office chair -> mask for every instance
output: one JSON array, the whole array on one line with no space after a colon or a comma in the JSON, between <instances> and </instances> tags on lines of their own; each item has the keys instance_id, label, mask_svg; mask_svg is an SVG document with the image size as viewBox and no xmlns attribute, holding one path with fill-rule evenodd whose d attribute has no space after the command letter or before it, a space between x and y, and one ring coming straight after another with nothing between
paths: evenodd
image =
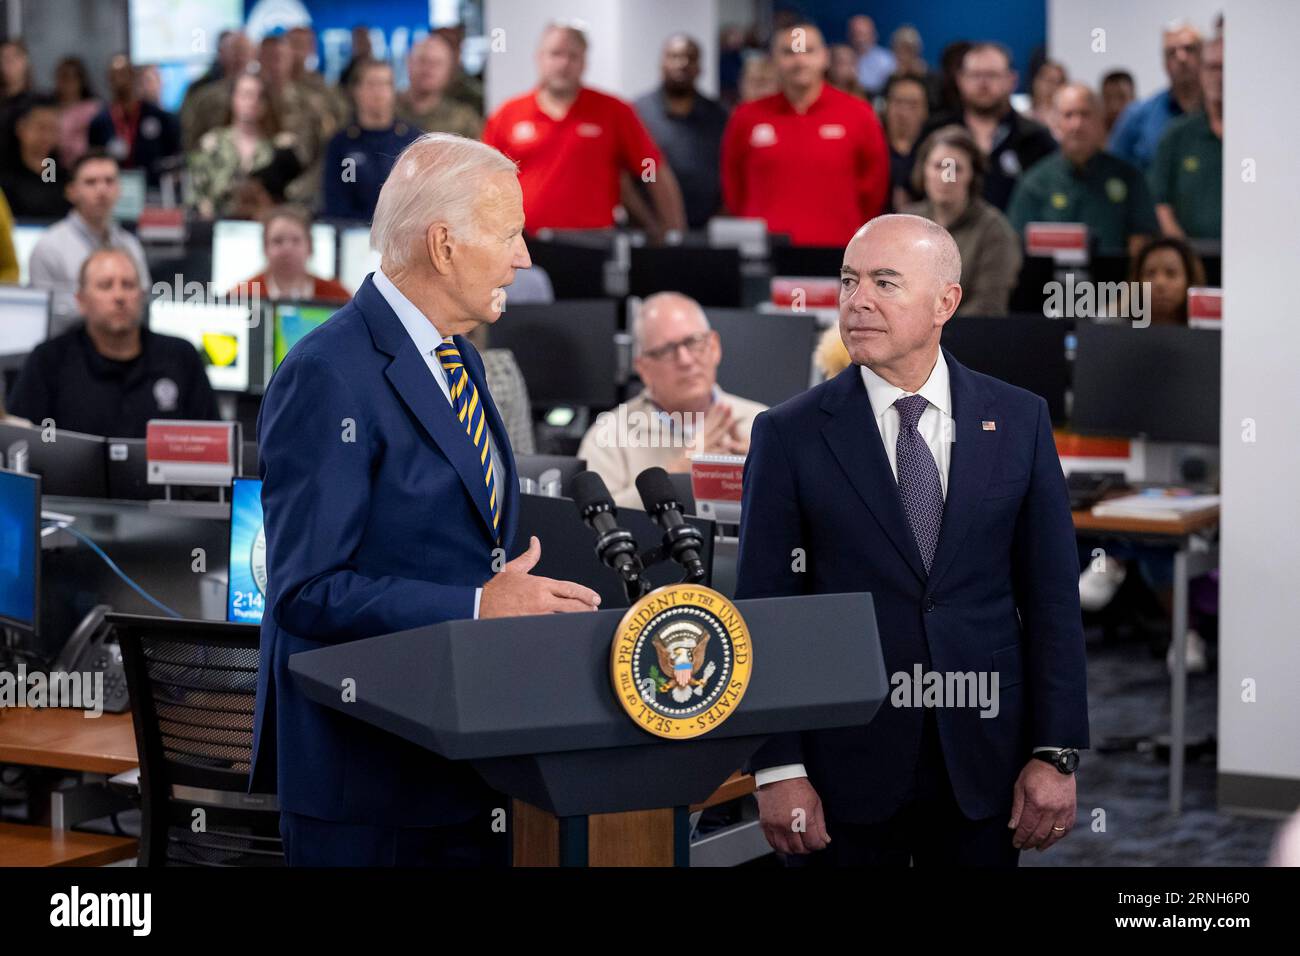
<instances>
[{"instance_id":1,"label":"office chair","mask_svg":"<svg viewBox=\"0 0 1300 956\"><path fill-rule=\"evenodd\" d=\"M140 866L284 866L276 795L247 793L259 656L259 630L257 626L115 614L107 617L120 643L131 701L140 770L140 792L143 817L138 862Z\"/></svg>"}]
</instances>

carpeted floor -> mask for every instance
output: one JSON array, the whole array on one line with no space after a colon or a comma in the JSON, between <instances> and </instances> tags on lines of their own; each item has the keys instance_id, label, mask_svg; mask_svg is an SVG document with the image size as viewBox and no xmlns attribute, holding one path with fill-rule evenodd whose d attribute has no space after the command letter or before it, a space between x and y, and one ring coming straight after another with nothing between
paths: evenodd
<instances>
[{"instance_id":1,"label":"carpeted floor","mask_svg":"<svg viewBox=\"0 0 1300 956\"><path fill-rule=\"evenodd\" d=\"M1078 782L1078 823L1070 836L1045 853L1033 851L1021 855L1021 866L1264 866L1280 821L1235 816L1216 811L1214 756L1189 759L1186 769L1183 813L1175 817L1168 809L1168 764L1151 753L1103 752L1094 749L1083 753ZM1155 659L1144 642L1102 642L1099 632L1089 634L1088 663L1091 733L1094 748L1108 739L1168 733L1170 684L1163 659ZM1212 650L1210 671L1188 677L1188 740L1207 737L1216 727L1217 683Z\"/></svg>"}]
</instances>

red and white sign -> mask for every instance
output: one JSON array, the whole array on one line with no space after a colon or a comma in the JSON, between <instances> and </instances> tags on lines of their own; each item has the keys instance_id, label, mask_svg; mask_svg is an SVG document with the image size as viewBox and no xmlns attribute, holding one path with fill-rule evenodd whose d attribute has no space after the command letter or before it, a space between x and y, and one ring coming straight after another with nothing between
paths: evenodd
<instances>
[{"instance_id":1,"label":"red and white sign","mask_svg":"<svg viewBox=\"0 0 1300 956\"><path fill-rule=\"evenodd\" d=\"M1221 328L1222 318L1223 292L1222 288L1194 287L1188 290L1188 323L1190 327L1201 328Z\"/></svg>"},{"instance_id":2,"label":"red and white sign","mask_svg":"<svg viewBox=\"0 0 1300 956\"><path fill-rule=\"evenodd\" d=\"M136 228L137 235L142 241L163 243L168 242L184 242L186 233L183 210L178 208L146 207L139 216Z\"/></svg>"},{"instance_id":3,"label":"red and white sign","mask_svg":"<svg viewBox=\"0 0 1300 956\"><path fill-rule=\"evenodd\" d=\"M801 311L822 308L837 309L841 282L838 278L820 277L799 277L777 276L770 280L770 300L773 305L783 308Z\"/></svg>"},{"instance_id":4,"label":"red and white sign","mask_svg":"<svg viewBox=\"0 0 1300 956\"><path fill-rule=\"evenodd\" d=\"M1025 226L1025 243L1027 255L1051 257L1060 263L1075 264L1088 262L1088 232L1085 223L1030 222Z\"/></svg>"},{"instance_id":5,"label":"red and white sign","mask_svg":"<svg viewBox=\"0 0 1300 956\"><path fill-rule=\"evenodd\" d=\"M693 458L691 470L692 490L696 505L696 512L699 516L730 524L739 523L741 511L742 485L745 458L741 456L723 455L698 455Z\"/></svg>"},{"instance_id":6,"label":"red and white sign","mask_svg":"<svg viewBox=\"0 0 1300 956\"><path fill-rule=\"evenodd\" d=\"M147 423L146 444L148 484L227 486L235 474L235 456L238 439L236 422L154 420Z\"/></svg>"}]
</instances>

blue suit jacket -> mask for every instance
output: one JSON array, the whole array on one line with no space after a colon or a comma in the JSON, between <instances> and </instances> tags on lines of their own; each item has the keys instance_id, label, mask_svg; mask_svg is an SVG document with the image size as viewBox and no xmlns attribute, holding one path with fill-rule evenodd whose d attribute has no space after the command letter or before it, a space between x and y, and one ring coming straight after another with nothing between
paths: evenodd
<instances>
[{"instance_id":1,"label":"blue suit jacket","mask_svg":"<svg viewBox=\"0 0 1300 956\"><path fill-rule=\"evenodd\" d=\"M955 428L943 522L930 575L926 575L857 365L756 418L745 468L737 598L867 591L873 595L887 673L912 672L914 664L940 672L998 672L1000 711L985 719L976 707L937 709L941 745L956 799L967 818L978 819L1009 811L1015 779L1036 746L1087 747L1088 739L1085 662L1077 580L1079 565L1068 498L1045 403L1040 397L962 367L947 353ZM887 698L870 725L774 737L752 760L753 770L803 761L831 817L855 823L879 822L893 815L908 798L919 754L923 709L896 707ZM806 570L795 570L795 548L805 549Z\"/></svg>"},{"instance_id":2,"label":"blue suit jacket","mask_svg":"<svg viewBox=\"0 0 1300 956\"><path fill-rule=\"evenodd\" d=\"M368 277L352 301L292 349L267 387L258 422L268 573L268 602L263 624L250 789L268 793L277 782L281 808L323 819L400 826L460 823L483 809L490 792L471 770L304 698L288 674L288 656L297 652L473 615L475 591L491 577L494 539L480 458L427 365L393 311ZM459 336L455 339L478 390L498 449L499 488L504 491L501 547L509 549L519 513L515 466L504 427L487 390L482 363L474 348Z\"/></svg>"}]
</instances>

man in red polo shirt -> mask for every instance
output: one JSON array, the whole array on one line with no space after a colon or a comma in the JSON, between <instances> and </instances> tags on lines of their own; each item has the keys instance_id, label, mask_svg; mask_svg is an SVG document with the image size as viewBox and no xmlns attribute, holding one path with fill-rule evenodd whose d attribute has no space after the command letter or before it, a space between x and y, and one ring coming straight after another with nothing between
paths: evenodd
<instances>
[{"instance_id":1,"label":"man in red polo shirt","mask_svg":"<svg viewBox=\"0 0 1300 956\"><path fill-rule=\"evenodd\" d=\"M781 86L779 93L737 106L728 124L722 144L722 179L725 204L733 215L765 219L770 232L788 234L796 245L844 246L862 224L884 211L889 179L889 154L879 122L868 103L833 88L824 81L829 57L820 30L811 23L800 23L776 33L771 44Z\"/></svg>"},{"instance_id":2,"label":"man in red polo shirt","mask_svg":"<svg viewBox=\"0 0 1300 956\"><path fill-rule=\"evenodd\" d=\"M553 24L544 29L537 55L539 82L535 90L504 103L487 121L481 139L518 163L528 229L549 228L565 229L608 228L614 224L613 210L620 202L620 174L624 172L645 180L660 230L684 230L685 215L679 186L660 151L627 102L581 85L588 45L584 33L572 26Z\"/></svg>"}]
</instances>

